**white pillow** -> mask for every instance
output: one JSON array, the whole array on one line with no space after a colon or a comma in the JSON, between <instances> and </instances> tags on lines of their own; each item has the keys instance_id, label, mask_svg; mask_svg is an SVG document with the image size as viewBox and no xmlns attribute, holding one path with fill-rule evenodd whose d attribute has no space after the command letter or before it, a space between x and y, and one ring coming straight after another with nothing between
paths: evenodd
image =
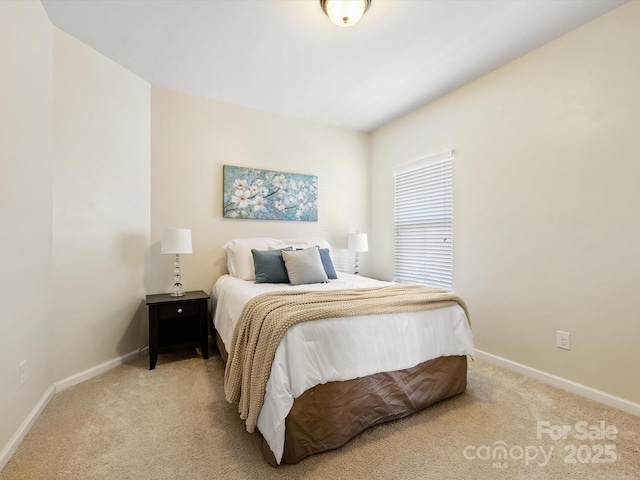
<instances>
[{"instance_id":1,"label":"white pillow","mask_svg":"<svg viewBox=\"0 0 640 480\"><path fill-rule=\"evenodd\" d=\"M255 268L251 249L262 250L267 250L271 244L278 243L277 239L269 237L255 237L257 238L238 239L227 242L223 247L227 255L227 267L230 275L245 280L255 280Z\"/></svg>"},{"instance_id":2,"label":"white pillow","mask_svg":"<svg viewBox=\"0 0 640 480\"><path fill-rule=\"evenodd\" d=\"M316 246L303 250L282 251L282 255L287 271L291 285L309 284L316 283L326 283L329 281L323 265L321 259L318 247Z\"/></svg>"},{"instance_id":3,"label":"white pillow","mask_svg":"<svg viewBox=\"0 0 640 480\"><path fill-rule=\"evenodd\" d=\"M327 248L331 252L331 247L329 243L325 240L321 238L305 237L300 237L302 238L284 239L279 240L279 242L285 244L285 246L292 246L295 248L309 248L315 246L319 246L319 248Z\"/></svg>"}]
</instances>

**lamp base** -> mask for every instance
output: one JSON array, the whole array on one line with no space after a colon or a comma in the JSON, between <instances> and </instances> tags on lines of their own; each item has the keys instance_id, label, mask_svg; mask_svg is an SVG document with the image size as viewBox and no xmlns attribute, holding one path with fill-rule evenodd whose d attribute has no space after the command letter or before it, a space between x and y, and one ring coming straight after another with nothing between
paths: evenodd
<instances>
[{"instance_id":1,"label":"lamp base","mask_svg":"<svg viewBox=\"0 0 640 480\"><path fill-rule=\"evenodd\" d=\"M175 254L174 275L174 279L173 290L171 293L171 297L181 297L185 295L182 289L181 277L180 270L180 261L179 254Z\"/></svg>"}]
</instances>

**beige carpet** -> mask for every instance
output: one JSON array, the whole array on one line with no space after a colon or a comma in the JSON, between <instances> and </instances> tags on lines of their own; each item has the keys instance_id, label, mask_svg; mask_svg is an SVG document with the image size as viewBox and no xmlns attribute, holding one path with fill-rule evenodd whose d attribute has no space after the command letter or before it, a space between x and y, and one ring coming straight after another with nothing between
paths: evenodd
<instances>
[{"instance_id":1,"label":"beige carpet","mask_svg":"<svg viewBox=\"0 0 640 480\"><path fill-rule=\"evenodd\" d=\"M640 418L573 395L484 362L470 362L468 392L407 418L370 429L337 450L311 457L296 465L273 468L262 459L258 435L246 433L233 405L226 403L222 393L223 365L217 354L205 362L193 352L160 356L156 370L148 371L148 357L142 357L54 396L52 400L0 475L1 480L72 479L299 479L485 479L640 479ZM600 426L600 422L617 427L616 439L575 439L575 424L581 421ZM547 435L537 439L537 421L549 422L550 426L569 425L573 428L565 440L551 440ZM484 458L502 441L509 451L505 461ZM601 459L610 463L592 463ZM546 463L540 448L548 457Z\"/></svg>"}]
</instances>

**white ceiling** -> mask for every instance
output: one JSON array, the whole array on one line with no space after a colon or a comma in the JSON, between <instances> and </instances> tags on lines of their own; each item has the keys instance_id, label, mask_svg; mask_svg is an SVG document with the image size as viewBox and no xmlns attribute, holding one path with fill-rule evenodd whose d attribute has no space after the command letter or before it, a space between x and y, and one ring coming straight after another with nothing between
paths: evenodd
<instances>
[{"instance_id":1,"label":"white ceiling","mask_svg":"<svg viewBox=\"0 0 640 480\"><path fill-rule=\"evenodd\" d=\"M371 131L465 84L622 4L626 0L372 0L371 7L359 23L349 28L335 26L323 13L318 0L90 0L41 0L52 23L154 85L294 117L360 131Z\"/></svg>"}]
</instances>

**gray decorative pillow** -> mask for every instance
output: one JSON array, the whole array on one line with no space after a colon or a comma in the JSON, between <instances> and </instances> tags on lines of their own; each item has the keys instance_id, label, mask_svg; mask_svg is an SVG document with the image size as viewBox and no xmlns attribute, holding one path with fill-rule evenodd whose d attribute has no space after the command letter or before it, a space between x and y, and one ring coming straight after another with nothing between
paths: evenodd
<instances>
[{"instance_id":1,"label":"gray decorative pillow","mask_svg":"<svg viewBox=\"0 0 640 480\"><path fill-rule=\"evenodd\" d=\"M282 250L270 250L266 251L252 249L251 252L253 257L255 268L255 283L289 283L289 279L285 265L282 256ZM288 247L283 250L291 250L291 247Z\"/></svg>"},{"instance_id":2,"label":"gray decorative pillow","mask_svg":"<svg viewBox=\"0 0 640 480\"><path fill-rule=\"evenodd\" d=\"M328 279L320 255L319 248L316 246L307 249L291 251L282 251L282 255L291 284L295 285L317 283L327 283Z\"/></svg>"}]
</instances>

